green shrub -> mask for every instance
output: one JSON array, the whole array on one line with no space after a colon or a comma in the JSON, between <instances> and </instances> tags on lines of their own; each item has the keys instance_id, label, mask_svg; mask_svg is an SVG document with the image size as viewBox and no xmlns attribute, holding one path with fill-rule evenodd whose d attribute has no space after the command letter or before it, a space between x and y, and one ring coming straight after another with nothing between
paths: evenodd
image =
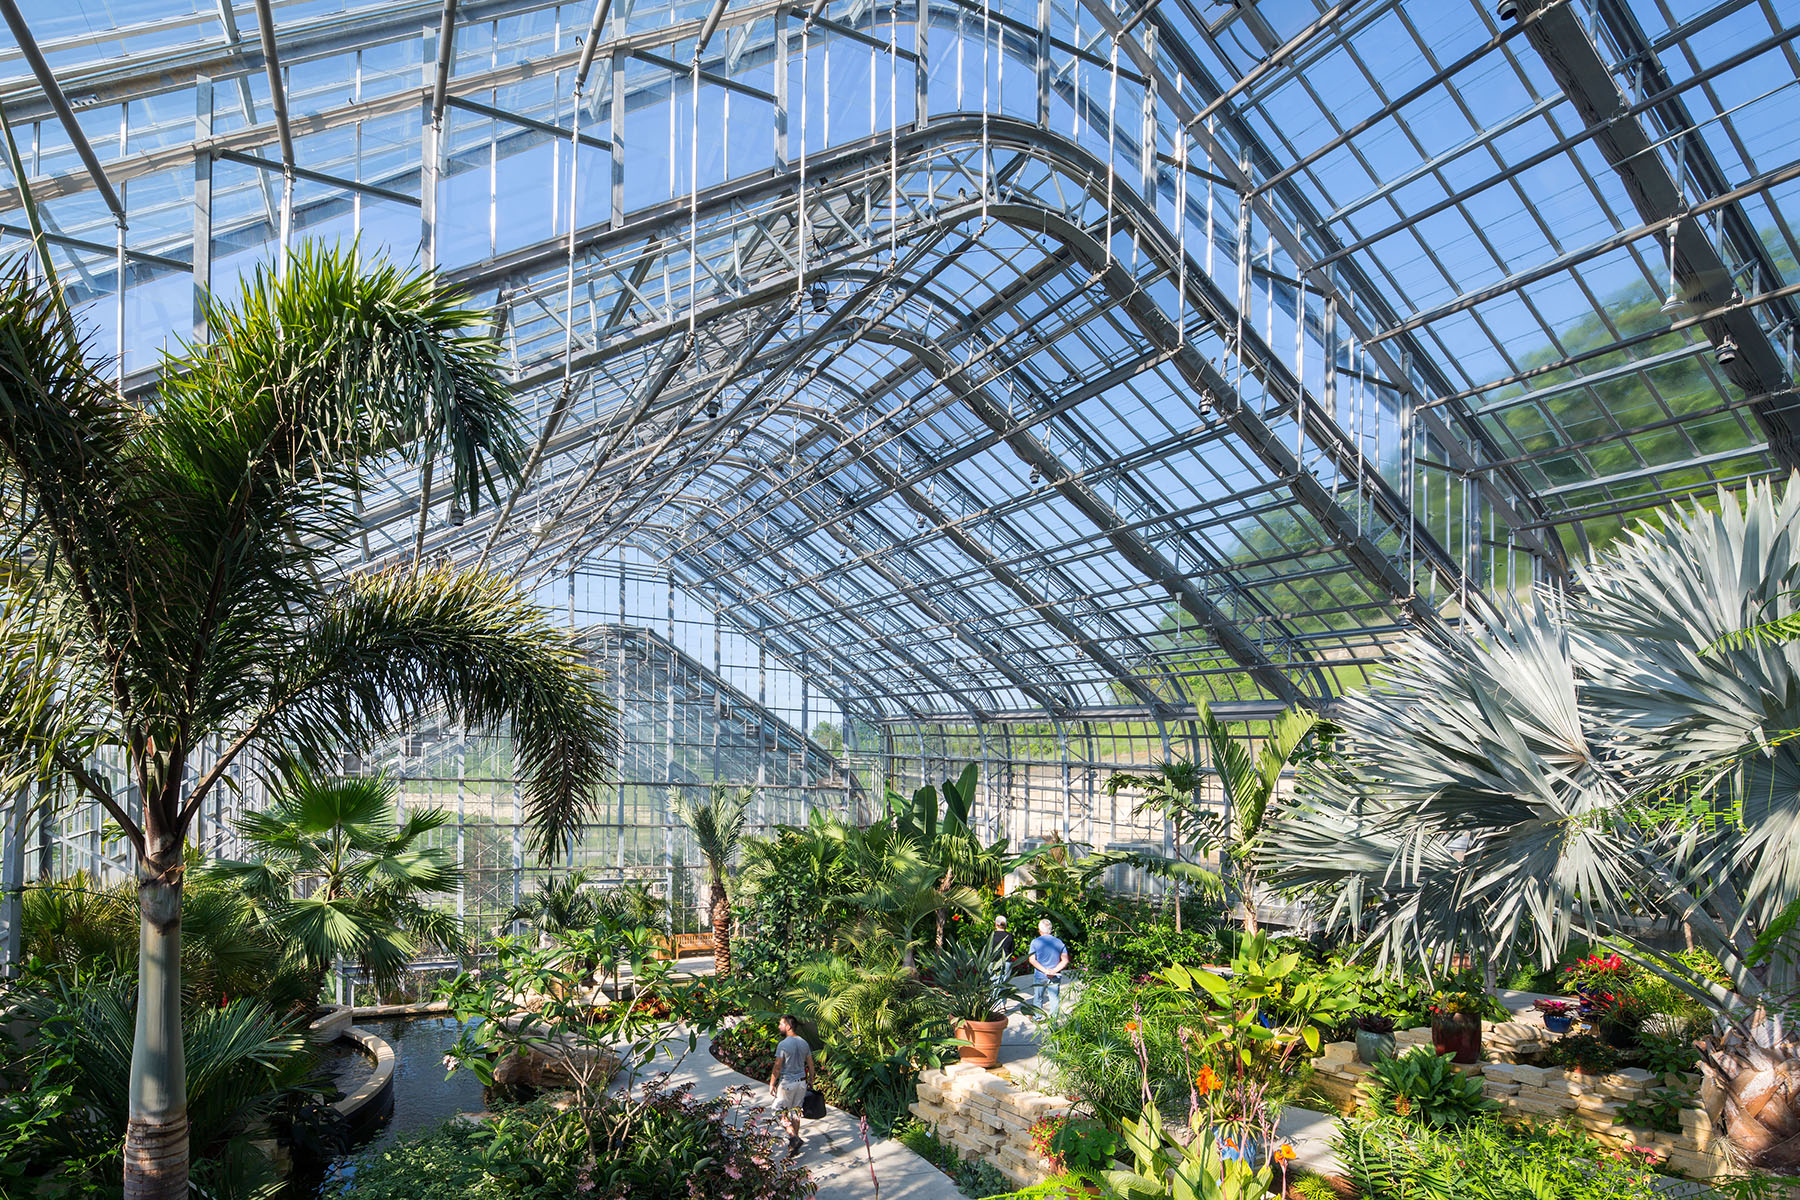
<instances>
[{"instance_id":1,"label":"green shrub","mask_svg":"<svg viewBox=\"0 0 1800 1200\"><path fill-rule=\"evenodd\" d=\"M893 1136L907 1148L948 1175L962 1194L974 1198L988 1197L1011 1191L1013 1183L987 1161L978 1156L964 1157L956 1148L941 1140L932 1129L910 1117L894 1128Z\"/></svg>"},{"instance_id":2,"label":"green shrub","mask_svg":"<svg viewBox=\"0 0 1800 1200\"><path fill-rule=\"evenodd\" d=\"M1577 1069L1585 1073L1608 1074L1622 1064L1622 1052L1597 1035L1589 1033L1571 1033L1556 1039L1543 1054L1546 1065Z\"/></svg>"},{"instance_id":3,"label":"green shrub","mask_svg":"<svg viewBox=\"0 0 1800 1200\"><path fill-rule=\"evenodd\" d=\"M1482 1079L1455 1070L1451 1056L1435 1054L1429 1047L1418 1046L1401 1055L1382 1059L1371 1067L1366 1084L1370 1106L1378 1113L1436 1127L1458 1125L1497 1109L1496 1103L1484 1097Z\"/></svg>"},{"instance_id":4,"label":"green shrub","mask_svg":"<svg viewBox=\"0 0 1800 1200\"><path fill-rule=\"evenodd\" d=\"M1309 1174L1295 1177L1289 1185L1289 1191L1294 1200L1340 1200L1338 1192L1332 1184L1321 1176Z\"/></svg>"},{"instance_id":5,"label":"green shrub","mask_svg":"<svg viewBox=\"0 0 1800 1200\"><path fill-rule=\"evenodd\" d=\"M1180 1009L1167 987L1159 982L1140 984L1130 975L1115 973L1090 978L1078 1000L1045 1032L1041 1053L1055 1069L1063 1093L1101 1114L1135 1115L1143 1103L1140 1067L1132 1039L1134 1025L1150 1061L1150 1078L1158 1102L1167 1113L1186 1113L1188 1105L1187 1060L1179 1039Z\"/></svg>"},{"instance_id":6,"label":"green shrub","mask_svg":"<svg viewBox=\"0 0 1800 1200\"><path fill-rule=\"evenodd\" d=\"M1507 1126L1488 1118L1453 1128L1423 1126L1391 1118L1342 1121L1332 1142L1346 1176L1362 1200L1654 1200L1662 1195L1662 1179L1643 1156L1603 1146L1579 1128Z\"/></svg>"}]
</instances>

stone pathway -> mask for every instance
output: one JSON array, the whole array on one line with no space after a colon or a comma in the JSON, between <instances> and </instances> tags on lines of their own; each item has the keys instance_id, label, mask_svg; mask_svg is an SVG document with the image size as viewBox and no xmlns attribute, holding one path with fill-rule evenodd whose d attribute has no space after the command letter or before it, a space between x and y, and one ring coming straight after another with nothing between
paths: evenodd
<instances>
[{"instance_id":1,"label":"stone pathway","mask_svg":"<svg viewBox=\"0 0 1800 1200\"><path fill-rule=\"evenodd\" d=\"M831 1107L823 1119L802 1122L805 1144L800 1158L817 1183L819 1200L953 1200L961 1200L961 1194L946 1175L894 1139L871 1138L866 1149L857 1119ZM695 1048L668 1074L671 1084L693 1084L695 1096L711 1099L734 1089L749 1089L740 1102L747 1105L767 1103L767 1083L755 1081L734 1071L711 1055L709 1037L699 1036ZM660 1055L652 1070L665 1066L667 1060ZM676 1045L677 1053L687 1051L685 1038Z\"/></svg>"}]
</instances>

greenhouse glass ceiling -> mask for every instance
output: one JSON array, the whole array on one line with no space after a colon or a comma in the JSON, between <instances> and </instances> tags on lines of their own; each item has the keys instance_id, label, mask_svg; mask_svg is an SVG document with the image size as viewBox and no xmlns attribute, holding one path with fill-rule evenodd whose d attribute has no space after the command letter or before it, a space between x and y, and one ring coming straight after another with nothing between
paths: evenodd
<instances>
[{"instance_id":1,"label":"greenhouse glass ceiling","mask_svg":"<svg viewBox=\"0 0 1800 1200\"><path fill-rule=\"evenodd\" d=\"M333 3L328 0L0 0L14 40L0 51L0 95L57 271L124 387L153 400L160 347L205 334L199 300L314 240L436 266L493 311L536 443L523 486L468 514L434 486L433 463L395 459L369 489L349 571L420 556L493 568L544 590L596 558L627 553L666 565L871 720L1188 714L1201 698L1249 713L1354 688L1401 630L1454 625L1471 597L1568 582L1586 553L1649 508L1796 466L1791 366L1796 320L1800 4L1753 0L1087 2L1044 0ZM0 198L0 249L25 252L31 220L12 169Z\"/></svg>"}]
</instances>

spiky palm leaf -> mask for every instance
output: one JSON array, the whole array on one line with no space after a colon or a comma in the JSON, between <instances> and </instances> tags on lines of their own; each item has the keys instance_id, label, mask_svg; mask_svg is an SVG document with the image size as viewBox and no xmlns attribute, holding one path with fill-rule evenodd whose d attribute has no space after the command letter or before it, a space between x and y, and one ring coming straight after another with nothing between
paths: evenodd
<instances>
[{"instance_id":1,"label":"spiky palm leaf","mask_svg":"<svg viewBox=\"0 0 1800 1200\"><path fill-rule=\"evenodd\" d=\"M746 788L734 793L722 785L714 784L705 802L694 803L679 795L672 797L672 806L677 817L694 837L709 870L710 911L716 971L723 976L731 971L731 908L726 879L742 842L748 817L748 806L755 792Z\"/></svg>"},{"instance_id":2,"label":"spiky palm leaf","mask_svg":"<svg viewBox=\"0 0 1800 1200\"><path fill-rule=\"evenodd\" d=\"M1342 921L1371 921L1387 957L1439 954L1459 945L1504 964L1522 939L1547 965L1576 933L1609 937L1644 964L1718 1003L1724 1034L1703 1044L1703 1063L1722 1083L1731 1138L1752 1162L1779 1168L1800 1167L1800 1103L1771 1101L1800 1074L1800 1048L1765 1005L1790 1003L1800 992L1800 957L1791 932L1766 939L1800 894L1800 725L1800 643L1726 638L1732 631L1796 615L1791 581L1800 569L1800 487L1790 481L1784 496L1759 485L1741 499L1721 494L1718 512L1682 508L1626 537L1584 569L1582 595L1492 611L1465 636L1436 644L1414 637L1376 691L1346 699L1341 717L1353 748L1336 770L1318 770L1279 815L1280 834L1264 839L1263 858L1285 883L1335 893ZM1726 967L1732 989L1703 985L1640 941L1644 918L1683 922Z\"/></svg>"},{"instance_id":3,"label":"spiky palm leaf","mask_svg":"<svg viewBox=\"0 0 1800 1200\"><path fill-rule=\"evenodd\" d=\"M329 780L294 770L267 808L240 817L237 832L258 857L250 860L220 860L197 868L199 877L233 883L258 914L319 980L333 964L345 960L359 961L382 987L392 983L426 942L456 953L464 946L463 930L454 916L425 902L425 897L452 891L461 884L461 871L452 852L423 842L451 819L439 809L414 810L395 820L395 786L384 778Z\"/></svg>"}]
</instances>

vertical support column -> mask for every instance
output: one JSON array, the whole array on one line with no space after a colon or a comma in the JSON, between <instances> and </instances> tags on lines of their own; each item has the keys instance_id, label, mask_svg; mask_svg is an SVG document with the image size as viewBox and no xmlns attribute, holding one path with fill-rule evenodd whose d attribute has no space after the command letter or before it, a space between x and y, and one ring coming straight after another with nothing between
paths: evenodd
<instances>
[{"instance_id":1,"label":"vertical support column","mask_svg":"<svg viewBox=\"0 0 1800 1200\"><path fill-rule=\"evenodd\" d=\"M722 662L722 634L720 605L721 589L714 588L713 636L713 673L716 681L723 681ZM714 697L711 742L713 779L718 782L722 777L721 734L722 722L719 718L719 697Z\"/></svg>"},{"instance_id":2,"label":"vertical support column","mask_svg":"<svg viewBox=\"0 0 1800 1200\"><path fill-rule=\"evenodd\" d=\"M775 17L774 60L774 144L775 166L778 171L786 170L790 162L789 145L789 61L788 32L789 10L784 6Z\"/></svg>"},{"instance_id":3,"label":"vertical support column","mask_svg":"<svg viewBox=\"0 0 1800 1200\"><path fill-rule=\"evenodd\" d=\"M11 978L17 974L22 942L22 893L24 870L24 847L30 792L29 785L21 787L14 793L0 838L0 978Z\"/></svg>"},{"instance_id":4,"label":"vertical support column","mask_svg":"<svg viewBox=\"0 0 1800 1200\"><path fill-rule=\"evenodd\" d=\"M915 0L915 129L922 130L927 126L929 118L929 0Z\"/></svg>"},{"instance_id":5,"label":"vertical support column","mask_svg":"<svg viewBox=\"0 0 1800 1200\"><path fill-rule=\"evenodd\" d=\"M211 288L212 179L213 161L210 151L205 148L212 138L212 86L210 77L198 75L195 79L196 112L194 140L198 148L195 155L194 228L192 243L193 330L196 340L206 341L209 336L205 314L205 299Z\"/></svg>"},{"instance_id":6,"label":"vertical support column","mask_svg":"<svg viewBox=\"0 0 1800 1200\"><path fill-rule=\"evenodd\" d=\"M626 109L624 53L615 51L610 60L611 105L610 118L610 159L611 181L610 227L617 229L623 226L625 211L625 164L626 144L625 139Z\"/></svg>"},{"instance_id":7,"label":"vertical support column","mask_svg":"<svg viewBox=\"0 0 1800 1200\"><path fill-rule=\"evenodd\" d=\"M1055 720L1053 724L1056 732L1061 764L1061 833L1063 841L1067 844L1071 839L1072 833L1070 803L1072 784L1067 730L1061 720Z\"/></svg>"},{"instance_id":8,"label":"vertical support column","mask_svg":"<svg viewBox=\"0 0 1800 1200\"><path fill-rule=\"evenodd\" d=\"M770 803L767 792L767 769L769 754L768 743L772 730L768 722L767 692L766 633L759 625L758 634L758 691L757 772L758 804L765 830L770 825L769 814Z\"/></svg>"},{"instance_id":9,"label":"vertical support column","mask_svg":"<svg viewBox=\"0 0 1800 1200\"><path fill-rule=\"evenodd\" d=\"M467 726L459 722L458 733L456 788L457 792L456 856L461 874L457 883L456 909L459 920L466 919L466 901L468 866L466 855L466 800Z\"/></svg>"},{"instance_id":10,"label":"vertical support column","mask_svg":"<svg viewBox=\"0 0 1800 1200\"><path fill-rule=\"evenodd\" d=\"M1156 151L1159 131L1157 115L1157 77L1153 71L1148 76L1143 93L1142 126L1139 149L1140 153L1141 193L1146 203L1154 212L1157 205L1156 185L1157 181ZM1154 27L1146 23L1142 33L1142 42L1145 53L1154 61L1156 45ZM1178 215L1177 220L1185 219Z\"/></svg>"},{"instance_id":11,"label":"vertical support column","mask_svg":"<svg viewBox=\"0 0 1800 1200\"><path fill-rule=\"evenodd\" d=\"M1038 0L1037 12L1036 75L1038 124L1047 129L1050 123L1051 68L1051 25L1053 10L1051 0Z\"/></svg>"},{"instance_id":12,"label":"vertical support column","mask_svg":"<svg viewBox=\"0 0 1800 1200\"><path fill-rule=\"evenodd\" d=\"M666 575L666 632L670 655L668 685L665 690L665 752L662 818L664 837L663 855L666 866L671 934L676 917L674 902L677 896L674 851L673 813L671 803L675 780L676 753L675 676L680 666L675 657L674 575L671 569Z\"/></svg>"},{"instance_id":13,"label":"vertical support column","mask_svg":"<svg viewBox=\"0 0 1800 1200\"><path fill-rule=\"evenodd\" d=\"M427 97L421 106L421 246L423 261L427 269L435 268L437 241L437 198L443 158L443 133L441 121L433 119L431 91L435 87L438 29L427 25L422 34L423 47L422 60Z\"/></svg>"}]
</instances>

